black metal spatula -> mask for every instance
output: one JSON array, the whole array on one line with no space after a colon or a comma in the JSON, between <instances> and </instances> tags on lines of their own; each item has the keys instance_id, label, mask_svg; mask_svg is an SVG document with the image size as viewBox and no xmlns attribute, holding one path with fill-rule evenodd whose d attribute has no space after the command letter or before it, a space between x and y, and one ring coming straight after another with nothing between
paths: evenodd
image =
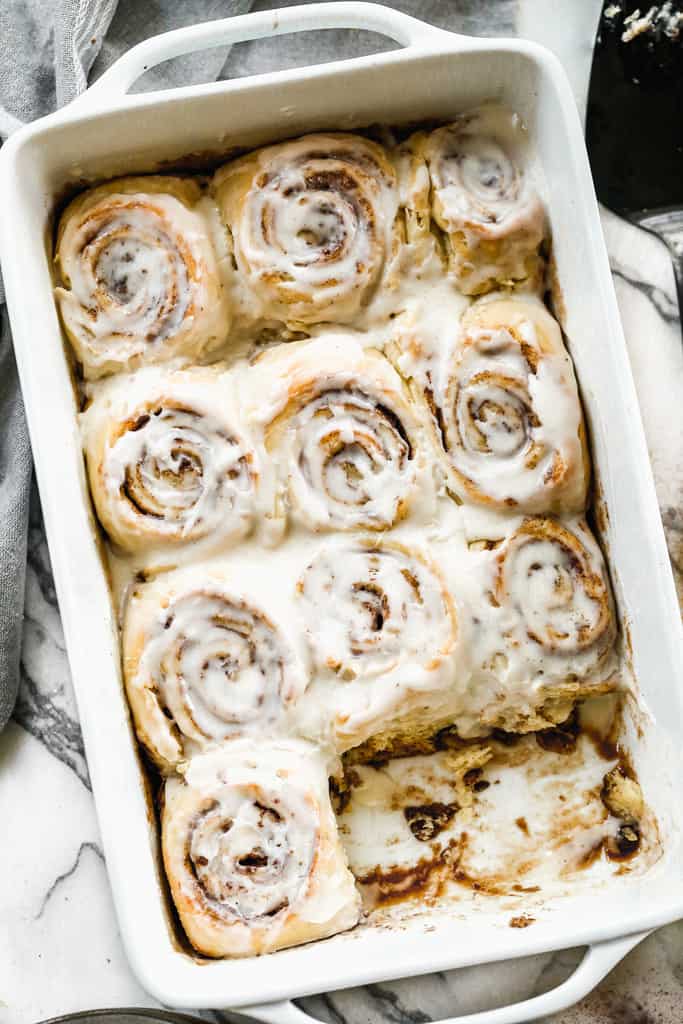
<instances>
[{"instance_id":1,"label":"black metal spatula","mask_svg":"<svg viewBox=\"0 0 683 1024\"><path fill-rule=\"evenodd\" d=\"M678 0L638 8L635 2L604 3L595 46L588 98L586 132L588 150L599 200L612 211L659 235L669 247L675 267L679 306L683 312L683 4Z\"/></svg>"}]
</instances>

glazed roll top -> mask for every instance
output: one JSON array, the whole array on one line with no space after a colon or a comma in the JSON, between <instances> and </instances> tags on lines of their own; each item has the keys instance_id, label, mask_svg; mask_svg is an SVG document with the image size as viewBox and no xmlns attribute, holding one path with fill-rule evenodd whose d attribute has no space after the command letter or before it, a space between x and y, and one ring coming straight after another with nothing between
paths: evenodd
<instances>
[{"instance_id":1,"label":"glazed roll top","mask_svg":"<svg viewBox=\"0 0 683 1024\"><path fill-rule=\"evenodd\" d=\"M194 759L183 777L167 781L162 820L163 857L175 904L190 941L199 952L211 956L245 956L268 952L334 934L357 924L360 900L339 839L329 798L327 765L317 748L297 739L257 743L239 740Z\"/></svg>"},{"instance_id":2,"label":"glazed roll top","mask_svg":"<svg viewBox=\"0 0 683 1024\"><path fill-rule=\"evenodd\" d=\"M260 150L221 168L215 176L213 188L224 221L230 232L236 265L261 305L261 316L294 324L310 324L323 321L346 322L365 305L392 257L395 243L394 224L398 202L395 172L383 148L354 134L310 135Z\"/></svg>"},{"instance_id":3,"label":"glazed roll top","mask_svg":"<svg viewBox=\"0 0 683 1024\"><path fill-rule=\"evenodd\" d=\"M542 653L552 676L554 667L560 676L571 674L585 678L597 669L614 642L615 624L609 585L602 557L587 525L580 519L569 527L556 520L547 518L532 518L525 521L504 544L497 557L497 573L494 595L496 602L518 620L517 627Z\"/></svg>"},{"instance_id":4,"label":"glazed roll top","mask_svg":"<svg viewBox=\"0 0 683 1024\"><path fill-rule=\"evenodd\" d=\"M426 162L429 174L432 217L443 235L450 267L459 289L468 294L480 294L494 288L536 278L540 269L539 249L546 232L545 214L541 200L529 176L524 133L517 116L500 106L486 105L427 135L417 136L411 146Z\"/></svg>"},{"instance_id":5,"label":"glazed roll top","mask_svg":"<svg viewBox=\"0 0 683 1024\"><path fill-rule=\"evenodd\" d=\"M444 360L441 389L433 399L437 433L445 451L454 489L464 499L495 508L540 512L554 511L577 512L585 508L589 463L582 413L571 362L563 346L560 328L540 301L529 297L504 299L486 299L472 305L463 316L460 329Z\"/></svg>"},{"instance_id":6,"label":"glazed roll top","mask_svg":"<svg viewBox=\"0 0 683 1024\"><path fill-rule=\"evenodd\" d=\"M565 719L577 699L613 689L618 685L617 661L614 650L617 628L610 586L602 554L586 522L580 518L529 517L497 543L487 545L477 554L473 553L466 597L471 653L474 669L470 702L458 724L460 735L479 734L487 728L498 727L523 733Z\"/></svg>"},{"instance_id":7,"label":"glazed roll top","mask_svg":"<svg viewBox=\"0 0 683 1024\"><path fill-rule=\"evenodd\" d=\"M386 529L405 516L416 499L416 478L423 460L417 422L401 380L384 356L374 350L363 350L351 335L334 334L308 342L294 343L265 355L253 379L258 382L259 399L253 415L262 424L268 457L277 461L286 487L291 516L313 529Z\"/></svg>"},{"instance_id":8,"label":"glazed roll top","mask_svg":"<svg viewBox=\"0 0 683 1024\"><path fill-rule=\"evenodd\" d=\"M231 583L230 573L193 567L164 575L149 583L136 585L128 600L123 635L125 684L138 736L158 765L165 770L172 769L198 749L241 735L265 736L285 730L285 716L305 688L307 675L285 631L258 602L245 594L243 579L239 590Z\"/></svg>"},{"instance_id":9,"label":"glazed roll top","mask_svg":"<svg viewBox=\"0 0 683 1024\"><path fill-rule=\"evenodd\" d=\"M118 179L83 193L66 208L60 220L55 258L62 285L55 290L63 323L85 376L92 378L179 356L195 359L226 340L230 321L228 305L219 277L217 261L203 210L199 185L191 179L153 176Z\"/></svg>"},{"instance_id":10,"label":"glazed roll top","mask_svg":"<svg viewBox=\"0 0 683 1024\"><path fill-rule=\"evenodd\" d=\"M455 602L440 571L426 552L412 546L366 538L321 547L297 583L299 615L309 643L316 672L315 681L299 712L305 728L330 728L334 745L341 750L350 748L374 733L390 734L442 721L457 692L458 629Z\"/></svg>"},{"instance_id":11,"label":"glazed roll top","mask_svg":"<svg viewBox=\"0 0 683 1024\"><path fill-rule=\"evenodd\" d=\"M115 544L126 551L146 552L149 558L155 548L167 553L200 541L205 547L229 546L248 533L254 520L258 475L254 450L235 414L229 385L223 374L206 367L164 374L150 371L105 388L81 419L91 491L100 521Z\"/></svg>"}]
</instances>

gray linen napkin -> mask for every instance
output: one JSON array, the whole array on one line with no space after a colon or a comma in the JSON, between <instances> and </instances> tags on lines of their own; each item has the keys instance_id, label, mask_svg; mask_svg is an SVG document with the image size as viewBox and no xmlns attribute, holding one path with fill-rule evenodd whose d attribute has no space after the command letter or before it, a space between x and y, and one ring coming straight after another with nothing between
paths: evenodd
<instances>
[{"instance_id":1,"label":"gray linen napkin","mask_svg":"<svg viewBox=\"0 0 683 1024\"><path fill-rule=\"evenodd\" d=\"M85 89L96 58L100 57L93 78L131 46L145 37L183 25L247 12L252 4L247 0L155 0L154 4L136 0L0 0L0 139L4 139L21 125L69 102ZM17 696L24 598L26 549L31 471L31 456L5 306L0 305L0 731L10 717ZM187 84L221 78L228 51L224 48L170 62L149 74L141 87L162 88L180 81ZM0 280L0 304L4 298Z\"/></svg>"},{"instance_id":2,"label":"gray linen napkin","mask_svg":"<svg viewBox=\"0 0 683 1024\"><path fill-rule=\"evenodd\" d=\"M22 0L4 0L0 6L0 35L3 59L0 65L0 136L5 137L21 126L21 122L48 112L54 105L68 102L86 87L88 74L115 9L116 0L62 0L61 6L33 3ZM21 628L23 613L31 458L6 309L0 306L0 730L12 712L18 688ZM51 48L52 52L52 71L44 56Z\"/></svg>"}]
</instances>

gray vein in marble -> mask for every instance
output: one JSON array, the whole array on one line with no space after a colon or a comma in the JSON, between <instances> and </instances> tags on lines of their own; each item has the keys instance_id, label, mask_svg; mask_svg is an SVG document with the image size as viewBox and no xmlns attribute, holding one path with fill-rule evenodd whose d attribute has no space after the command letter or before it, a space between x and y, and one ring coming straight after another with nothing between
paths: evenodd
<instances>
[{"instance_id":1,"label":"gray vein in marble","mask_svg":"<svg viewBox=\"0 0 683 1024\"><path fill-rule=\"evenodd\" d=\"M39 910L35 916L35 920L40 919L43 915L49 902L62 883L71 878L78 869L80 865L82 856L86 852L93 852L104 864L104 856L97 843L91 842L83 842L79 847L74 861L70 867L64 872L57 876L48 889L44 896Z\"/></svg>"},{"instance_id":2,"label":"gray vein in marble","mask_svg":"<svg viewBox=\"0 0 683 1024\"><path fill-rule=\"evenodd\" d=\"M347 1024L346 1016L336 1007L333 996L329 993L325 993L318 998L326 1010L325 1019L329 1020L331 1024Z\"/></svg>"},{"instance_id":3,"label":"gray vein in marble","mask_svg":"<svg viewBox=\"0 0 683 1024\"><path fill-rule=\"evenodd\" d=\"M612 275L636 289L650 301L664 321L675 326L679 323L679 315L678 308L673 296L661 287L628 274L624 268L613 262L611 266Z\"/></svg>"},{"instance_id":4,"label":"gray vein in marble","mask_svg":"<svg viewBox=\"0 0 683 1024\"><path fill-rule=\"evenodd\" d=\"M15 721L40 742L57 758L74 771L83 784L90 790L90 784L82 737L76 709L57 600L37 492L32 495L28 543L28 554L20 690L14 714Z\"/></svg>"},{"instance_id":5,"label":"gray vein in marble","mask_svg":"<svg viewBox=\"0 0 683 1024\"><path fill-rule=\"evenodd\" d=\"M38 687L22 669L19 697L13 717L15 721L40 742L57 758L74 771L86 788L91 789L81 732L78 724L61 710L50 697L41 694Z\"/></svg>"},{"instance_id":6,"label":"gray vein in marble","mask_svg":"<svg viewBox=\"0 0 683 1024\"><path fill-rule=\"evenodd\" d=\"M418 1009L410 1010L402 1003L397 993L382 985L376 984L367 986L366 990L372 999L377 1004L383 1019L400 1024L406 1021L416 1024L425 1024L431 1020L429 1016Z\"/></svg>"}]
</instances>

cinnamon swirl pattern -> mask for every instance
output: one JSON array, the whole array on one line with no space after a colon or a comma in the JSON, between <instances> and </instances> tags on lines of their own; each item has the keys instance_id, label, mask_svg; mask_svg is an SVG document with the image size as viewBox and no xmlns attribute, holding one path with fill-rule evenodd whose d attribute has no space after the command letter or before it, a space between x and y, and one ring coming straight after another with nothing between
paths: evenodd
<instances>
[{"instance_id":1,"label":"cinnamon swirl pattern","mask_svg":"<svg viewBox=\"0 0 683 1024\"><path fill-rule=\"evenodd\" d=\"M383 148L354 134L310 135L291 142L265 148L220 168L212 185L224 221L229 230L236 266L261 304L261 316L294 325L332 321L343 324L355 315L367 302L392 257L396 243L394 225L398 204L395 172Z\"/></svg>"},{"instance_id":2,"label":"cinnamon swirl pattern","mask_svg":"<svg viewBox=\"0 0 683 1024\"><path fill-rule=\"evenodd\" d=\"M437 566L426 555L397 543L367 539L345 544L330 544L318 553L297 584L300 612L321 684L311 690L309 704L326 707L336 746L342 750L356 745L375 732L390 734L430 722L442 722L455 693L458 630L455 602Z\"/></svg>"},{"instance_id":3,"label":"cinnamon swirl pattern","mask_svg":"<svg viewBox=\"0 0 683 1024\"><path fill-rule=\"evenodd\" d=\"M546 232L544 207L523 165L524 140L517 116L501 107L486 105L427 135L418 135L410 143L413 151L425 161L429 171L432 215L443 236L450 269L460 290L470 295L481 294L495 288L537 278L541 267L539 250Z\"/></svg>"},{"instance_id":4,"label":"cinnamon swirl pattern","mask_svg":"<svg viewBox=\"0 0 683 1024\"><path fill-rule=\"evenodd\" d=\"M527 512L582 511L585 505L589 466L581 409L571 363L563 346L560 329L540 301L529 297L476 302L465 314L452 351L447 354L442 394L435 398L434 423L452 472L454 490L464 499L499 509L520 509Z\"/></svg>"},{"instance_id":5,"label":"cinnamon swirl pattern","mask_svg":"<svg viewBox=\"0 0 683 1024\"><path fill-rule=\"evenodd\" d=\"M247 734L264 736L284 727L285 714L306 686L305 674L282 630L264 609L233 588L225 574L192 568L163 576L150 583L137 585L129 599L123 631L124 680L138 736L160 768L168 771L199 749L233 737Z\"/></svg>"},{"instance_id":6,"label":"cinnamon swirl pattern","mask_svg":"<svg viewBox=\"0 0 683 1024\"><path fill-rule=\"evenodd\" d=\"M609 582L600 550L584 520L530 517L495 547L482 553L480 564L472 557L473 581L480 577L481 591L471 593L469 607L478 624L471 632L477 697L468 709L467 723L458 721L461 736L495 727L518 732L534 730L567 718L576 699L611 690L617 686L615 652L616 624Z\"/></svg>"},{"instance_id":7,"label":"cinnamon swirl pattern","mask_svg":"<svg viewBox=\"0 0 683 1024\"><path fill-rule=\"evenodd\" d=\"M90 486L99 519L113 542L126 551L149 552L153 547L167 552L192 543L231 545L249 532L254 516L255 493L258 477L254 452L230 413L230 393L225 379L213 370L199 368L159 376L155 372L140 375L132 384L128 379L103 391L82 418Z\"/></svg>"},{"instance_id":8,"label":"cinnamon swirl pattern","mask_svg":"<svg viewBox=\"0 0 683 1024\"><path fill-rule=\"evenodd\" d=\"M196 359L225 340L230 321L227 301L219 277L216 257L200 206L201 188L191 179L151 176L118 179L83 193L68 206L60 220L55 260L62 285L55 290L63 325L87 379L179 356Z\"/></svg>"},{"instance_id":9,"label":"cinnamon swirl pattern","mask_svg":"<svg viewBox=\"0 0 683 1024\"><path fill-rule=\"evenodd\" d=\"M274 351L272 358L263 360L263 377L272 380L262 415L266 450L280 464L285 474L290 514L313 529L363 529L380 530L389 528L406 515L416 491L416 478L422 456L418 449L418 427L403 384L385 357L373 350L363 350L352 336L334 335L312 341L294 344Z\"/></svg>"},{"instance_id":10,"label":"cinnamon swirl pattern","mask_svg":"<svg viewBox=\"0 0 683 1024\"><path fill-rule=\"evenodd\" d=\"M570 526L551 518L529 518L521 525L504 544L496 559L497 569L493 599L517 619L516 632L526 637L537 650L539 667L547 677L588 679L598 671L612 647L615 636L615 623L609 586L601 554L585 522L578 520Z\"/></svg>"},{"instance_id":11,"label":"cinnamon swirl pattern","mask_svg":"<svg viewBox=\"0 0 683 1024\"><path fill-rule=\"evenodd\" d=\"M162 840L164 861L175 904L187 936L198 951L212 957L260 954L335 934L356 925L360 912L360 900L341 845L329 798L327 765L316 747L294 739L275 743L239 741L193 759L184 777L167 780L163 811Z\"/></svg>"}]
</instances>

